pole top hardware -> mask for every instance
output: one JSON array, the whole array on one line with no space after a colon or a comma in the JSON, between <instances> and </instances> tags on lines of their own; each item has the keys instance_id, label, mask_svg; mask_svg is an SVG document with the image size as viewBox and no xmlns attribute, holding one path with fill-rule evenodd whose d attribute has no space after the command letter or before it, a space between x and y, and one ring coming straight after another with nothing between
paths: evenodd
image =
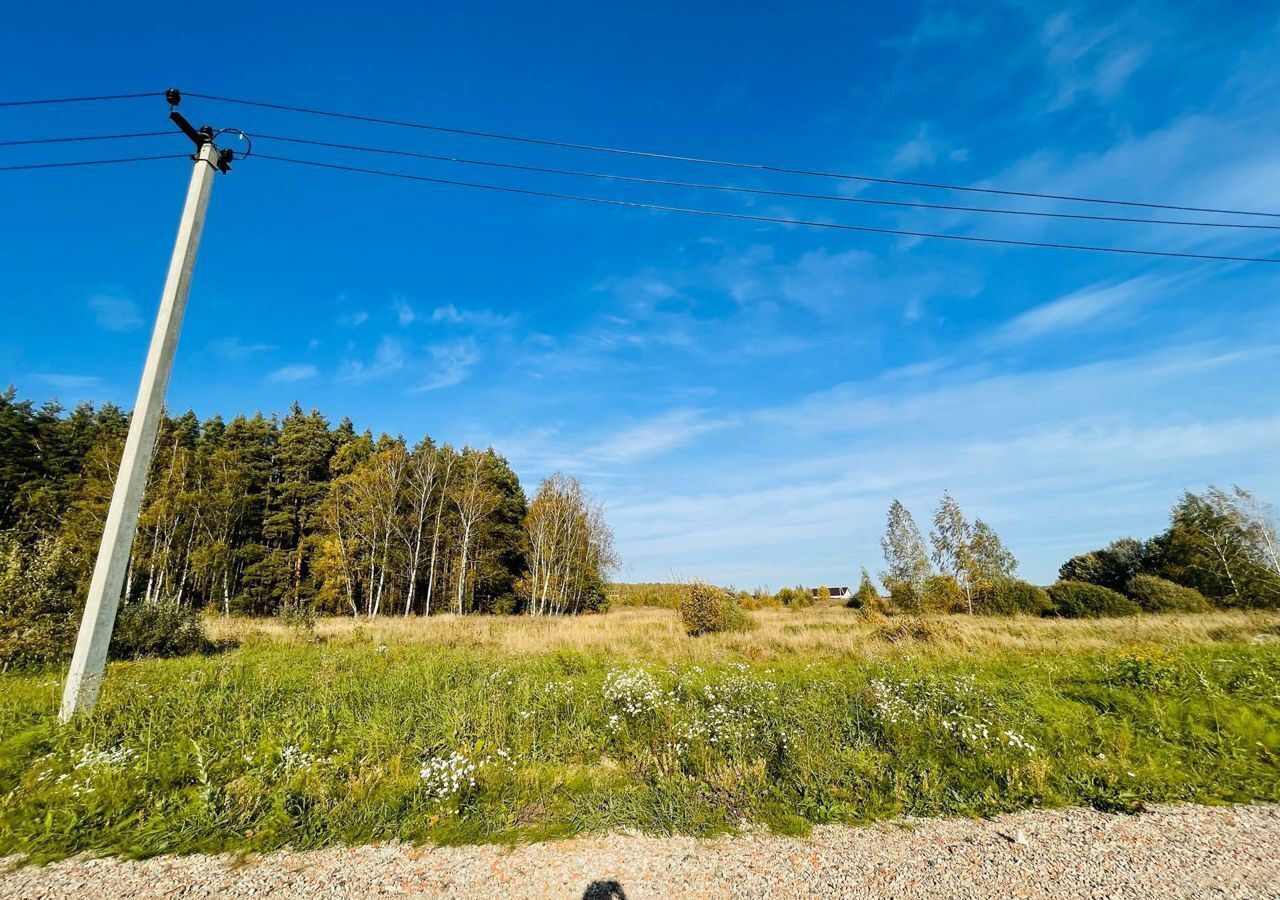
<instances>
[{"instance_id":1,"label":"pole top hardware","mask_svg":"<svg viewBox=\"0 0 1280 900\"><path fill-rule=\"evenodd\" d=\"M182 132L190 138L197 148L197 152L206 144L212 144L216 135L211 126L206 125L197 130L184 116L175 109L171 109L169 116ZM232 150L218 148L214 145L217 151L216 168L225 175L230 171L230 163L235 157ZM170 95L178 95L178 91L174 88L166 92L166 97L173 101Z\"/></svg>"},{"instance_id":2,"label":"pole top hardware","mask_svg":"<svg viewBox=\"0 0 1280 900\"><path fill-rule=\"evenodd\" d=\"M165 95L166 100L172 108L180 105L182 97L178 88L170 88L166 90Z\"/></svg>"}]
</instances>

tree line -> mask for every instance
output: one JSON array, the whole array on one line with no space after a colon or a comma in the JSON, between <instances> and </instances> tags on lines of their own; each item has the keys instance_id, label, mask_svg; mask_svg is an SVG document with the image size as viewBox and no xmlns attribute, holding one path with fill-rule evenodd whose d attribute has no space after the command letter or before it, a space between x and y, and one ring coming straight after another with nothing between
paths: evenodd
<instances>
[{"instance_id":1,"label":"tree line","mask_svg":"<svg viewBox=\"0 0 1280 900\"><path fill-rule=\"evenodd\" d=\"M1186 492L1172 508L1168 527L1162 533L1145 540L1124 537L1096 550L1074 556L1059 568L1061 581L1090 584L1133 598L1138 590L1155 578L1197 593L1213 606L1231 608L1280 608L1280 547L1273 509L1239 485L1226 489L1211 485L1202 493Z\"/></svg>"},{"instance_id":2,"label":"tree line","mask_svg":"<svg viewBox=\"0 0 1280 900\"><path fill-rule=\"evenodd\" d=\"M1100 549L1074 556L1060 567L1058 582L1043 589L1016 578L1017 560L989 525L980 519L969 521L951 494L945 492L934 514L928 544L909 510L895 498L890 505L881 545L887 567L879 574L892 606L901 610L1008 614L1015 612L1066 615L1122 615L1143 612L1187 612L1213 608L1280 608L1280 546L1273 510L1248 491L1235 485L1229 490L1211 486L1201 493L1187 491L1173 507L1167 530L1145 541L1124 537ZM858 606L873 603L878 592L864 567L857 596Z\"/></svg>"},{"instance_id":3,"label":"tree line","mask_svg":"<svg viewBox=\"0 0 1280 900\"><path fill-rule=\"evenodd\" d=\"M357 432L349 418L334 426L317 410L305 411L295 403L286 415L198 418L191 412L162 420L124 588L124 600L256 615L303 612L365 616L488 613L567 614L598 608L605 600L605 578L616 563L604 512L575 479L559 473L543 481L531 502L510 465L492 448L453 447L425 437L410 447L403 437ZM41 571L40 554L74 569L66 580L82 598L95 557L130 417L117 406L80 404L68 412L53 401L38 407L9 389L0 394L0 545L8 565Z\"/></svg>"},{"instance_id":4,"label":"tree line","mask_svg":"<svg viewBox=\"0 0 1280 900\"><path fill-rule=\"evenodd\" d=\"M888 511L886 529L881 545L886 567L879 575L892 604L900 609L974 612L1005 611L1003 595L1015 580L1017 561L992 527L980 518L970 523L955 498L945 491L933 516L928 546L910 511L897 499L892 500ZM868 600L875 592L869 573L863 568L857 596Z\"/></svg>"}]
</instances>

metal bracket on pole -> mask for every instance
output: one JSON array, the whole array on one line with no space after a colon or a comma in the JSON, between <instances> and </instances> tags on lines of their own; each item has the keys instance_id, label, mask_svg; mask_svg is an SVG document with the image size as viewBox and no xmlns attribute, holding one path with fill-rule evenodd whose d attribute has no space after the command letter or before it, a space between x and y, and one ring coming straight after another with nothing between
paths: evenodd
<instances>
[{"instance_id":1,"label":"metal bracket on pole","mask_svg":"<svg viewBox=\"0 0 1280 900\"><path fill-rule=\"evenodd\" d=\"M166 99L170 105L169 117L178 127L185 134L192 140L196 147L197 153L204 144L213 142L215 133L211 126L206 125L197 130L176 108L181 103L181 94L177 88L171 88L166 91ZM218 149L215 165L224 175L230 171L230 162L235 158L233 150L228 149Z\"/></svg>"},{"instance_id":2,"label":"metal bracket on pole","mask_svg":"<svg viewBox=\"0 0 1280 900\"><path fill-rule=\"evenodd\" d=\"M164 400L182 321L215 172L228 172L233 153L216 147L212 128L195 129L174 108L181 100L180 93L174 88L165 95L171 105L170 117L196 144L195 162L149 348L91 580L82 621L66 681L59 718L64 723L78 713L92 709L101 687L109 646L164 405Z\"/></svg>"}]
</instances>

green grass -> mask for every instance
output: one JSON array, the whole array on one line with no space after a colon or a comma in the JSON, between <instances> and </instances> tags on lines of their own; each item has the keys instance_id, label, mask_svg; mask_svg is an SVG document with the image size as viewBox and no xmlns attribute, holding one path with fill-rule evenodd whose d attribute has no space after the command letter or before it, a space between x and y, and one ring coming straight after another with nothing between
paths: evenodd
<instances>
[{"instance_id":1,"label":"green grass","mask_svg":"<svg viewBox=\"0 0 1280 900\"><path fill-rule=\"evenodd\" d=\"M257 851L385 840L444 843L529 840L612 828L714 835L756 822L785 833L802 833L815 823L858 822L898 815L984 815L1030 807L1088 804L1108 809L1134 809L1153 801L1239 802L1280 800L1280 645L1244 642L1047 654L935 655L913 649L877 657L657 663L565 647L511 658L484 648L403 642L383 647L361 639L323 644L255 642L221 656L113 664L97 712L64 728L57 725L58 673L0 676L0 854L24 853L37 862L85 851L141 856L164 852Z\"/></svg>"}]
</instances>

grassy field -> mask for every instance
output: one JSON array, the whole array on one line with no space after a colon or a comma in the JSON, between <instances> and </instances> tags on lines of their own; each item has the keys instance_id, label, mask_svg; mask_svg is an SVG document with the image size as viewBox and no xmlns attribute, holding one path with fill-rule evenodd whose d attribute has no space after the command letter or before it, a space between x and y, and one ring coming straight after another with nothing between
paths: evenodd
<instances>
[{"instance_id":1,"label":"grassy field","mask_svg":"<svg viewBox=\"0 0 1280 900\"><path fill-rule=\"evenodd\" d=\"M493 618L321 622L313 634L255 620L212 621L216 633L239 641L238 648L215 656L112 664L98 710L64 729L55 723L60 672L0 676L0 851L49 860L82 850L143 855L173 851L261 850L390 839L418 842L516 841L605 829L708 834L755 826L802 833L813 823L864 821L906 813L978 815L1043 805L1090 804L1109 809L1136 809L1145 801L1280 801L1280 614L1216 614L1082 621L951 617L870 622L843 608L756 612L754 631L687 638L670 610L636 609L564 620Z\"/></svg>"}]
</instances>

